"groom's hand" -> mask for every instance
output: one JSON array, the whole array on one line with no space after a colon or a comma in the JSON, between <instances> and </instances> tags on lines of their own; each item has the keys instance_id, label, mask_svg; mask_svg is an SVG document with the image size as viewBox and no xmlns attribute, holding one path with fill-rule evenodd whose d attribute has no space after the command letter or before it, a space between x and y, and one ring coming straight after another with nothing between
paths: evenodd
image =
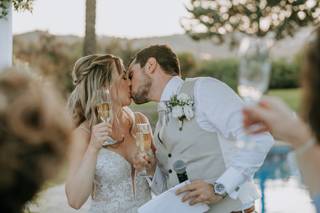
<instances>
[{"instance_id":1,"label":"groom's hand","mask_svg":"<svg viewBox=\"0 0 320 213\"><path fill-rule=\"evenodd\" d=\"M198 203L213 204L220 202L223 198L224 197L214 194L213 185L201 180L195 180L181 188L176 191L177 196L178 195L184 193L186 194L182 197L182 202L187 202L188 200L190 205L194 205Z\"/></svg>"}]
</instances>

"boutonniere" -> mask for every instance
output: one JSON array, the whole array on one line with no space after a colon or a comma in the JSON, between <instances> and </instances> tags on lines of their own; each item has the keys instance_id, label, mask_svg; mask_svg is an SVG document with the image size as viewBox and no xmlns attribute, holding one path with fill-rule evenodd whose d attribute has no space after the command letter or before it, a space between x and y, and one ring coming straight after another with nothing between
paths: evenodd
<instances>
[{"instance_id":1,"label":"boutonniere","mask_svg":"<svg viewBox=\"0 0 320 213\"><path fill-rule=\"evenodd\" d=\"M173 118L177 118L179 120L180 124L179 130L182 131L183 125L184 120L191 120L194 116L194 102L192 98L188 95L184 93L180 93L179 95L175 95L171 97L169 101L167 102L167 106L171 112Z\"/></svg>"}]
</instances>

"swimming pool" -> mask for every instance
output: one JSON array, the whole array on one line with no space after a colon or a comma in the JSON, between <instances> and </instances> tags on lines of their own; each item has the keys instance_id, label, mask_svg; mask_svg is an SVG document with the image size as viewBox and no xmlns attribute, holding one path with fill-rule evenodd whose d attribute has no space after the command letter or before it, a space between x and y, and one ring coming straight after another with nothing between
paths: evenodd
<instances>
[{"instance_id":1,"label":"swimming pool","mask_svg":"<svg viewBox=\"0 0 320 213\"><path fill-rule=\"evenodd\" d=\"M271 150L267 156L263 165L255 176L255 181L259 187L262 195L261 199L256 204L257 212L262 213L314 213L316 212L311 202L311 199L305 187L302 183L297 167L292 160L292 158L288 156L291 151L290 147L286 145L276 145Z\"/></svg>"}]
</instances>

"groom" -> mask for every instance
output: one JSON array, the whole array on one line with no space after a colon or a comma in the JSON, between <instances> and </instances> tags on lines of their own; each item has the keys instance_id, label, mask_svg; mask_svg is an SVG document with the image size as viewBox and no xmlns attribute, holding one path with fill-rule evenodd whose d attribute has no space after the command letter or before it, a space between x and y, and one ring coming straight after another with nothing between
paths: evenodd
<instances>
[{"instance_id":1,"label":"groom","mask_svg":"<svg viewBox=\"0 0 320 213\"><path fill-rule=\"evenodd\" d=\"M222 213L239 212L254 213L254 202L259 196L252 182L254 174L262 164L267 153L273 145L273 138L268 134L260 134L251 138L256 142L254 147L241 149L236 146L236 141L245 134L242 128L242 119L241 110L244 102L225 84L213 78L205 77L182 80L178 57L167 45L154 45L139 51L129 65L129 77L131 81L131 92L133 100L139 105L151 101L158 102L159 119L154 134L154 141L156 148L156 155L157 161L156 165L152 166L154 173L150 182L153 192L158 194L178 184L178 179L173 169L173 164L178 160L183 160L187 165L187 174L192 183L177 191L177 193L184 193L183 202L188 202L192 205L199 203L209 204L210 208L209 212ZM185 100L193 100L182 106L188 111L174 109L175 103L172 98L176 95Z\"/></svg>"}]
</instances>

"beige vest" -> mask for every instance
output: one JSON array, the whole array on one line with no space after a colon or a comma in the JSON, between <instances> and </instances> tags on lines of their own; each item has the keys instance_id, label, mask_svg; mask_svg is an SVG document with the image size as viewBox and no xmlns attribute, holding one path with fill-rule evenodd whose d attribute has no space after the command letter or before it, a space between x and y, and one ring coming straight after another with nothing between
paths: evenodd
<instances>
[{"instance_id":1,"label":"beige vest","mask_svg":"<svg viewBox=\"0 0 320 213\"><path fill-rule=\"evenodd\" d=\"M181 132L179 129L180 125L178 119L174 118L169 115L169 121L161 126L158 120L158 122L155 130L154 138L155 138L154 142L157 150L156 153L160 168L167 177L167 188L171 188L179 183L177 176L173 169L173 163L178 160L183 160L187 165L187 174L190 180L202 179L203 180L208 180L212 183L220 177L224 173L226 169L218 139L217 133L205 131L198 124L195 117L190 120L191 121L184 120L183 128ZM239 200L233 200L229 198L225 198L221 203L215 205L211 205L208 212L223 213L228 213L234 210L241 209L242 205ZM194 98L194 86L197 79L189 79L183 83L180 93L185 93Z\"/></svg>"}]
</instances>

